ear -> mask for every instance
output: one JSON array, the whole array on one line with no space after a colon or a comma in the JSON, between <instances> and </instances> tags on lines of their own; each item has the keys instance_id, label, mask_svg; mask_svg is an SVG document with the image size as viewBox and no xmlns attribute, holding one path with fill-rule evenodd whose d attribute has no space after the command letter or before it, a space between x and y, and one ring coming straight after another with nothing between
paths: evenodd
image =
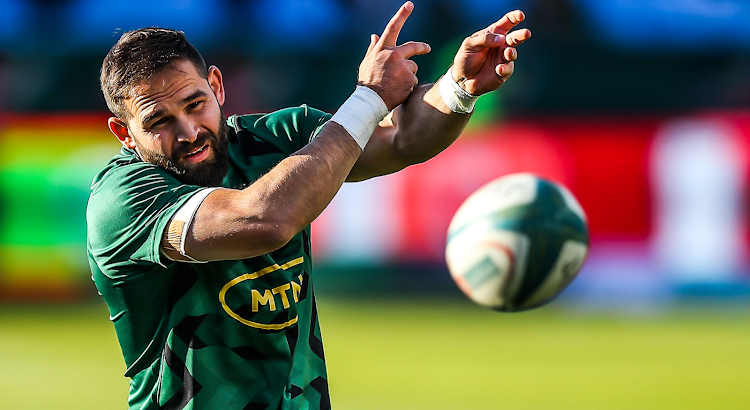
<instances>
[{"instance_id":1,"label":"ear","mask_svg":"<svg viewBox=\"0 0 750 410\"><path fill-rule=\"evenodd\" d=\"M135 149L136 145L134 139L130 134L126 124L120 119L116 117L110 117L108 120L108 126L110 130L117 138L126 148Z\"/></svg>"},{"instance_id":2,"label":"ear","mask_svg":"<svg viewBox=\"0 0 750 410\"><path fill-rule=\"evenodd\" d=\"M218 68L218 67L211 65L208 70L207 77L208 82L214 93L220 106L224 106L225 98L222 74Z\"/></svg>"}]
</instances>

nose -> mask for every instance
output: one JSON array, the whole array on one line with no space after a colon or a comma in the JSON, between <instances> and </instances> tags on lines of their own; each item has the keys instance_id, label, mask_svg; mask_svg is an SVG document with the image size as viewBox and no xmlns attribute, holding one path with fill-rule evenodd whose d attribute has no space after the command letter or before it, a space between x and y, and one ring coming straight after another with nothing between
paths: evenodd
<instances>
[{"instance_id":1,"label":"nose","mask_svg":"<svg viewBox=\"0 0 750 410\"><path fill-rule=\"evenodd\" d=\"M191 143L195 141L200 130L199 126L193 121L188 118L186 118L181 121L181 126L179 131L177 135L177 141L182 142Z\"/></svg>"}]
</instances>

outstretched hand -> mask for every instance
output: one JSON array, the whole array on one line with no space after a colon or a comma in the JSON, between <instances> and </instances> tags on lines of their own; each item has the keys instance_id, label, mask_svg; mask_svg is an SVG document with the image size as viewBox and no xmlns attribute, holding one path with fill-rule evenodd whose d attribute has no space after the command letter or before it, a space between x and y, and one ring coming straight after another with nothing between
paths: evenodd
<instances>
[{"instance_id":1,"label":"outstretched hand","mask_svg":"<svg viewBox=\"0 0 750 410\"><path fill-rule=\"evenodd\" d=\"M413 56L429 53L431 48L427 43L410 41L399 46L396 43L402 27L414 8L411 2L407 1L400 8L387 25L381 36L371 34L371 41L366 54L359 67L358 84L368 87L377 92L390 110L402 103L410 94L418 83L416 75L418 67L414 61L408 59Z\"/></svg>"},{"instance_id":2,"label":"outstretched hand","mask_svg":"<svg viewBox=\"0 0 750 410\"><path fill-rule=\"evenodd\" d=\"M499 88L512 74L514 70L514 62L517 58L517 52L515 48L531 37L531 32L527 29L509 31L525 19L524 12L517 10L508 13L499 20L486 28L475 33L465 39L462 44L454 59L452 71L454 79L470 94L478 96Z\"/></svg>"}]
</instances>

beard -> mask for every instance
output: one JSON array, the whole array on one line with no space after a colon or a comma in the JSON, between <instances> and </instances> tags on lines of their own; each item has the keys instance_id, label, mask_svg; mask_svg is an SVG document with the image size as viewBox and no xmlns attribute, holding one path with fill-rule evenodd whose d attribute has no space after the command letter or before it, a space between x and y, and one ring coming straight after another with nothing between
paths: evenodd
<instances>
[{"instance_id":1,"label":"beard","mask_svg":"<svg viewBox=\"0 0 750 410\"><path fill-rule=\"evenodd\" d=\"M162 167L176 174L177 179L184 184L212 187L220 187L227 173L229 164L228 147L228 125L223 113L221 112L218 131L216 135L209 131L199 133L193 143L181 143L176 146L170 156L146 148L136 140L135 141L138 152L142 160ZM209 142L213 153L213 158L208 158L195 164L180 160L184 155L201 147Z\"/></svg>"}]
</instances>

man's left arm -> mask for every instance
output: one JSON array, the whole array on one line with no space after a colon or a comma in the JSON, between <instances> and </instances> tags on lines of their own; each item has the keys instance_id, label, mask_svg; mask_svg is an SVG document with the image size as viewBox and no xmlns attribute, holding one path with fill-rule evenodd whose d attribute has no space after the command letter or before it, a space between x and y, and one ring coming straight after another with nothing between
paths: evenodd
<instances>
[{"instance_id":1,"label":"man's left arm","mask_svg":"<svg viewBox=\"0 0 750 410\"><path fill-rule=\"evenodd\" d=\"M531 37L529 29L510 30L526 18L520 10L508 13L490 26L471 35L464 40L454 59L453 66L446 74L453 78L443 78L436 83L416 87L407 100L396 108L381 122L348 176L347 181L358 181L398 171L410 165L426 161L441 152L456 140L468 122L475 97L496 90L512 75L517 54L515 47Z\"/></svg>"}]
</instances>

